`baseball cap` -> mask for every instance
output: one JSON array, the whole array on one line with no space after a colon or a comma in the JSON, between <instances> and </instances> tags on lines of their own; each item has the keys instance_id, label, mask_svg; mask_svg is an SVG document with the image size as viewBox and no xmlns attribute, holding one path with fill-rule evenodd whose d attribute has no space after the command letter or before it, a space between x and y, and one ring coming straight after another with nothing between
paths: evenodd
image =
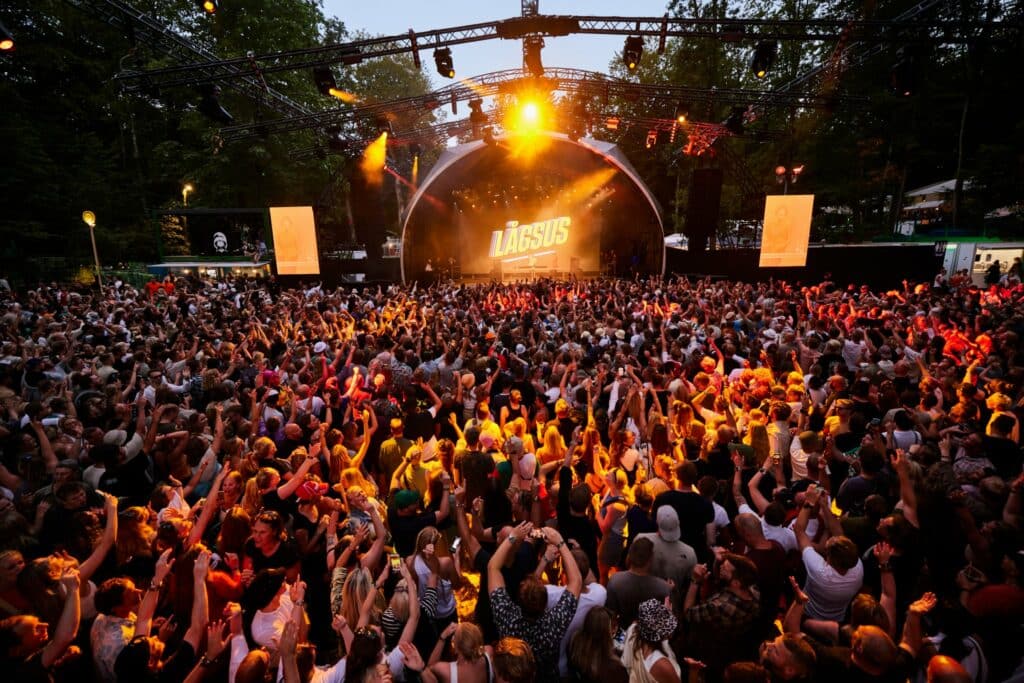
<instances>
[{"instance_id":1,"label":"baseball cap","mask_svg":"<svg viewBox=\"0 0 1024 683\"><path fill-rule=\"evenodd\" d=\"M327 492L328 486L326 483L322 483L311 480L307 480L297 489L296 494L300 500L310 500L323 495Z\"/></svg>"},{"instance_id":2,"label":"baseball cap","mask_svg":"<svg viewBox=\"0 0 1024 683\"><path fill-rule=\"evenodd\" d=\"M667 542L675 542L679 540L681 535L678 515L674 508L668 505L662 505L658 510L656 516L659 536Z\"/></svg>"},{"instance_id":3,"label":"baseball cap","mask_svg":"<svg viewBox=\"0 0 1024 683\"><path fill-rule=\"evenodd\" d=\"M395 507L398 509L403 509L418 503L420 499L419 493L414 490L402 489L395 494L394 501Z\"/></svg>"},{"instance_id":4,"label":"baseball cap","mask_svg":"<svg viewBox=\"0 0 1024 683\"><path fill-rule=\"evenodd\" d=\"M314 344L313 350L314 354L323 354L328 350L328 346L326 342L322 341L319 341Z\"/></svg>"}]
</instances>

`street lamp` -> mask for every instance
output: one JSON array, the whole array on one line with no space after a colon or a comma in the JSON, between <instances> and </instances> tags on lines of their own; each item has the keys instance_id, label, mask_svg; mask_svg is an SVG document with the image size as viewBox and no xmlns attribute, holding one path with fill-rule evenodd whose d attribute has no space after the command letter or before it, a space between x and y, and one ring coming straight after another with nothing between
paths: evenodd
<instances>
[{"instance_id":1,"label":"street lamp","mask_svg":"<svg viewBox=\"0 0 1024 683\"><path fill-rule=\"evenodd\" d=\"M777 183L784 185L783 194L787 194L789 184L796 184L804 170L805 166L801 164L796 166L788 167L780 165L775 168L775 172Z\"/></svg>"},{"instance_id":2,"label":"street lamp","mask_svg":"<svg viewBox=\"0 0 1024 683\"><path fill-rule=\"evenodd\" d=\"M93 251L97 282L102 291L102 283L101 270L95 238L94 231L96 223L96 216L91 210L84 210L81 216L83 221L89 228L92 247Z\"/></svg>"},{"instance_id":3,"label":"street lamp","mask_svg":"<svg viewBox=\"0 0 1024 683\"><path fill-rule=\"evenodd\" d=\"M187 183L183 186L182 191L183 203L185 207L187 207L188 195L194 191L194 187L191 183Z\"/></svg>"}]
</instances>

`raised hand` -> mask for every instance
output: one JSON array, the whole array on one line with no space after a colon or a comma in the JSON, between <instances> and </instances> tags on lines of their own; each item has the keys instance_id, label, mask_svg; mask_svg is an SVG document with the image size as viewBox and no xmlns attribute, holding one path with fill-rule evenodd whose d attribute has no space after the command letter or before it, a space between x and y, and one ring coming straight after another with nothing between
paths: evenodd
<instances>
[{"instance_id":1,"label":"raised hand","mask_svg":"<svg viewBox=\"0 0 1024 683\"><path fill-rule=\"evenodd\" d=\"M909 610L911 614L921 615L925 614L933 609L937 603L937 599L934 593L926 592L917 600L910 605Z\"/></svg>"},{"instance_id":2,"label":"raised hand","mask_svg":"<svg viewBox=\"0 0 1024 683\"><path fill-rule=\"evenodd\" d=\"M153 583L158 584L163 582L173 565L175 560L170 557L172 549L168 548L160 555L156 563L154 574Z\"/></svg>"},{"instance_id":3,"label":"raised hand","mask_svg":"<svg viewBox=\"0 0 1024 683\"><path fill-rule=\"evenodd\" d=\"M193 568L193 575L197 578L205 578L209 571L210 566L211 554L209 550L203 549L196 557Z\"/></svg>"},{"instance_id":4,"label":"raised hand","mask_svg":"<svg viewBox=\"0 0 1024 683\"><path fill-rule=\"evenodd\" d=\"M886 541L881 541L875 545L873 552L880 565L884 565L888 563L892 555L893 549Z\"/></svg>"},{"instance_id":5,"label":"raised hand","mask_svg":"<svg viewBox=\"0 0 1024 683\"><path fill-rule=\"evenodd\" d=\"M790 575L788 578L792 589L794 593L794 598L797 603L801 604L805 604L809 601L809 597L802 589L796 580L794 576Z\"/></svg>"},{"instance_id":6,"label":"raised hand","mask_svg":"<svg viewBox=\"0 0 1024 683\"><path fill-rule=\"evenodd\" d=\"M422 672L425 667L423 660L414 644L410 642L403 641L398 645L403 655L404 661L404 665L412 671Z\"/></svg>"},{"instance_id":7,"label":"raised hand","mask_svg":"<svg viewBox=\"0 0 1024 683\"><path fill-rule=\"evenodd\" d=\"M289 596L293 604L301 603L304 599L306 590L306 584L304 581L300 580L291 585L289 592Z\"/></svg>"}]
</instances>

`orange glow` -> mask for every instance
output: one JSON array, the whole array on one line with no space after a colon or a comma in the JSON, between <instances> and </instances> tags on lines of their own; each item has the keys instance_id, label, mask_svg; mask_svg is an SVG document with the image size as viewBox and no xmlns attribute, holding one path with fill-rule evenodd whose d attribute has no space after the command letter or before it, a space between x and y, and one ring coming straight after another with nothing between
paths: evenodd
<instances>
[{"instance_id":1,"label":"orange glow","mask_svg":"<svg viewBox=\"0 0 1024 683\"><path fill-rule=\"evenodd\" d=\"M328 92L332 96L347 104L351 104L360 101L357 95L335 88L330 88Z\"/></svg>"},{"instance_id":2,"label":"orange glow","mask_svg":"<svg viewBox=\"0 0 1024 683\"><path fill-rule=\"evenodd\" d=\"M14 47L14 41L11 39L3 39L0 43L0 50L7 51L11 51Z\"/></svg>"},{"instance_id":3,"label":"orange glow","mask_svg":"<svg viewBox=\"0 0 1024 683\"><path fill-rule=\"evenodd\" d=\"M419 159L419 154L413 157L413 162L411 174L411 184L414 189L417 184L418 186Z\"/></svg>"},{"instance_id":4,"label":"orange glow","mask_svg":"<svg viewBox=\"0 0 1024 683\"><path fill-rule=\"evenodd\" d=\"M211 14L215 13L217 8L215 2L212 0L204 0L203 4L203 8L206 13Z\"/></svg>"},{"instance_id":5,"label":"orange glow","mask_svg":"<svg viewBox=\"0 0 1024 683\"><path fill-rule=\"evenodd\" d=\"M360 164L361 170L367 183L371 185L380 185L383 180L383 174L386 161L387 145L387 133L383 132L376 140L369 144L363 154Z\"/></svg>"},{"instance_id":6,"label":"orange glow","mask_svg":"<svg viewBox=\"0 0 1024 683\"><path fill-rule=\"evenodd\" d=\"M477 95L482 98L491 95L480 84L467 78L460 78L459 82L463 85L471 89Z\"/></svg>"}]
</instances>

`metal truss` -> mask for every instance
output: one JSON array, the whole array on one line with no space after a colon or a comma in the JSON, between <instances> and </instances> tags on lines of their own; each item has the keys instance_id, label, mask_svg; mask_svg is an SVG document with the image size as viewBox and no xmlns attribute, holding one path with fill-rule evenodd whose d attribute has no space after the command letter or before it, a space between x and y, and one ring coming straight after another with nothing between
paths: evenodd
<instances>
[{"instance_id":1,"label":"metal truss","mask_svg":"<svg viewBox=\"0 0 1024 683\"><path fill-rule=\"evenodd\" d=\"M357 63L367 59L410 53L418 65L420 50L498 39L563 36L573 34L657 36L661 50L666 38L715 38L728 42L777 40L832 41L845 34L879 43L933 42L958 43L970 41L975 30L991 25L980 23L941 21L919 22L899 19L890 21L853 21L826 19L796 20L712 19L656 17L617 17L529 15L502 20L455 27L372 38L344 43L213 61L206 64L186 64L138 72L125 72L118 75L128 89L140 89L142 82L160 87L190 86L202 83L240 78L250 75L253 63L264 73L308 69L315 66Z\"/></svg>"},{"instance_id":2,"label":"metal truss","mask_svg":"<svg viewBox=\"0 0 1024 683\"><path fill-rule=\"evenodd\" d=\"M218 55L168 28L152 17L119 0L65 0L66 3L122 31L132 39L182 63L185 67L204 77L204 81L223 80L227 86L273 111L285 116L294 116L307 114L313 111L283 94L267 86L259 72L247 58L247 65L243 70L234 69L228 75ZM159 85L146 80L143 72L132 72L139 76L132 91Z\"/></svg>"},{"instance_id":3,"label":"metal truss","mask_svg":"<svg viewBox=\"0 0 1024 683\"><path fill-rule=\"evenodd\" d=\"M769 106L812 107L857 103L863 99L847 96L822 96L793 93L765 94L759 90L700 88L666 85L646 85L611 78L599 73L577 69L548 68L543 79L526 78L520 69L515 69L489 73L456 83L431 93L383 102L366 104L351 108L326 110L297 116L232 126L221 129L221 137L226 142L307 129L337 129L361 120L394 116L409 112L427 111L473 99L527 91L557 91L580 98L596 98L606 105L613 99L671 103L709 103L732 106L747 105L755 101L767 101Z\"/></svg>"}]
</instances>

